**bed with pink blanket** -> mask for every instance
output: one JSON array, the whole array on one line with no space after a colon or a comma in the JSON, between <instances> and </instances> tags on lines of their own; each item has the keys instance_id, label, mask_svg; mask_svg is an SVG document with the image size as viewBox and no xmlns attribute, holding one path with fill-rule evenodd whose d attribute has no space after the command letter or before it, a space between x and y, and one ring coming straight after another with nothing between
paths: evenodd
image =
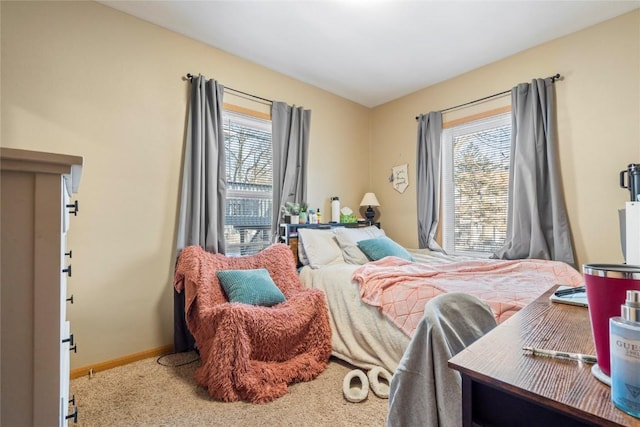
<instances>
[{"instance_id":1,"label":"bed with pink blanket","mask_svg":"<svg viewBox=\"0 0 640 427\"><path fill-rule=\"evenodd\" d=\"M328 303L332 333L332 355L364 369L381 366L393 373L423 315L425 303L443 293L462 292L479 298L490 306L498 323L505 320L555 285L580 286L583 281L582 275L569 265L560 262L540 260L499 260L449 256L427 250L403 250L410 256L386 256L373 261L358 246L363 240L386 239L383 231L374 227L350 229L340 227L329 230L299 230L298 248L300 260L304 265L300 270L300 277L305 286L324 290Z\"/></svg>"}]
</instances>

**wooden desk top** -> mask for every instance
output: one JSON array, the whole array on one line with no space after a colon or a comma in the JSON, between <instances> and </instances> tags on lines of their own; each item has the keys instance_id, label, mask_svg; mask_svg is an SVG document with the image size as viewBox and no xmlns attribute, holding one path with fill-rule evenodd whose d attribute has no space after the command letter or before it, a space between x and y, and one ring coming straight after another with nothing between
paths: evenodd
<instances>
[{"instance_id":1,"label":"wooden desk top","mask_svg":"<svg viewBox=\"0 0 640 427\"><path fill-rule=\"evenodd\" d=\"M614 407L610 397L610 388L596 379L591 373L591 365L576 361L550 358L542 356L533 356L521 349L526 346L595 355L595 351L587 308L549 302L549 296L555 290L555 286L539 298L454 357L449 362L449 366L474 380L510 393L519 397L557 410L592 423L607 425L640 426L640 421Z\"/></svg>"}]
</instances>

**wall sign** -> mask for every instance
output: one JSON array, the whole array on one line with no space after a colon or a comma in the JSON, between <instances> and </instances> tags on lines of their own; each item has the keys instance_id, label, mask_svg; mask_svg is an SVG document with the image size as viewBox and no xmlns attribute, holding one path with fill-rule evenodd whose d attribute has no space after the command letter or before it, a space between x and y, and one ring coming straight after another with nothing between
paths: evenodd
<instances>
[{"instance_id":1,"label":"wall sign","mask_svg":"<svg viewBox=\"0 0 640 427\"><path fill-rule=\"evenodd\" d=\"M409 185L408 172L408 164L404 164L402 165L396 166L392 168L392 174L391 178L393 185L394 189L400 193L403 193Z\"/></svg>"}]
</instances>

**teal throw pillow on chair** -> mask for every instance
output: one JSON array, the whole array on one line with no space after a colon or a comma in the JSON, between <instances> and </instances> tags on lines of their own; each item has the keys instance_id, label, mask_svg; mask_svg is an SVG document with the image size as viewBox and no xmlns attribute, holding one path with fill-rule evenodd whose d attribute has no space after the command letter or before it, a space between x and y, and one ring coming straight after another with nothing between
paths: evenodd
<instances>
[{"instance_id":1,"label":"teal throw pillow on chair","mask_svg":"<svg viewBox=\"0 0 640 427\"><path fill-rule=\"evenodd\" d=\"M368 258L374 261L381 259L387 256L396 256L410 261L414 261L414 259L408 251L400 245L388 237L386 236L381 236L375 238L358 241L357 246L366 254Z\"/></svg>"},{"instance_id":2,"label":"teal throw pillow on chair","mask_svg":"<svg viewBox=\"0 0 640 427\"><path fill-rule=\"evenodd\" d=\"M267 306L269 307L283 302L286 300L284 295L274 283L266 269L255 269L251 270L218 270L216 274L227 296L229 302L236 302L254 305Z\"/></svg>"}]
</instances>

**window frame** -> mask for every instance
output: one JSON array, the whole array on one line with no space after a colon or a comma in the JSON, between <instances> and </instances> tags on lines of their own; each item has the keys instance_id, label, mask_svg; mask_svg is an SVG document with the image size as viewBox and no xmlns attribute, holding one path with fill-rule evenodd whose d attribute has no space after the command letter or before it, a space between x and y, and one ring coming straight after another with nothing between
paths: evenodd
<instances>
[{"instance_id":1,"label":"window frame","mask_svg":"<svg viewBox=\"0 0 640 427\"><path fill-rule=\"evenodd\" d=\"M454 156L454 142L456 137L470 133L508 125L510 129L512 125L511 114L511 107L509 106L485 112L444 124L441 139L441 205L440 214L442 225L442 247L448 254L485 258L489 258L494 252L484 252L469 250L455 250L455 243L456 230L455 209Z\"/></svg>"},{"instance_id":2,"label":"window frame","mask_svg":"<svg viewBox=\"0 0 640 427\"><path fill-rule=\"evenodd\" d=\"M255 253L271 244L271 237L274 233L271 229L272 216L269 216L269 227L265 229L256 223L256 227L252 229L250 224L240 226L228 223L227 215L225 215L225 235L227 254L233 256L241 256ZM228 157L226 139L227 132L226 127L230 116L233 122L259 131L268 132L271 138L272 131L271 115L225 103L222 114L225 131L225 157ZM234 199L257 200L268 200L272 205L273 193L273 176L272 178L270 191L260 192L262 191L230 189L227 184L225 203L225 211L230 210L229 201ZM245 241L250 234L253 230L253 237L261 233L263 237L255 244ZM240 242L230 243L227 237L233 227L234 234L238 234ZM273 153L271 153L271 168L273 168ZM248 184L257 186L260 184ZM271 144L270 150L274 149Z\"/></svg>"}]
</instances>

